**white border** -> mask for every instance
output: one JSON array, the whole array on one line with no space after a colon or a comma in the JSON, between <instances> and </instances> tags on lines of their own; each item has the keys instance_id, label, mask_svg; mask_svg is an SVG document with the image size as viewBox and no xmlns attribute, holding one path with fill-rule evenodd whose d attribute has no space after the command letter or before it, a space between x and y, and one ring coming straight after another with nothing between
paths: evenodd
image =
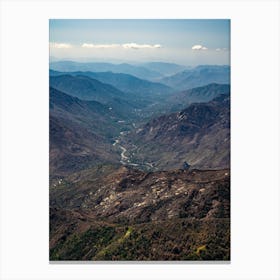
<instances>
[{"instance_id":1,"label":"white border","mask_svg":"<svg viewBox=\"0 0 280 280\"><path fill-rule=\"evenodd\" d=\"M279 279L279 220L279 69L279 1L271 1L117 1L42 1L1 1L1 191L0 204L1 210L0 279L116 279L167 279ZM106 265L52 265L48 261L48 70L48 18L231 18L232 62L232 239L232 259L230 264L223 264L139 265L134 264Z\"/></svg>"}]
</instances>

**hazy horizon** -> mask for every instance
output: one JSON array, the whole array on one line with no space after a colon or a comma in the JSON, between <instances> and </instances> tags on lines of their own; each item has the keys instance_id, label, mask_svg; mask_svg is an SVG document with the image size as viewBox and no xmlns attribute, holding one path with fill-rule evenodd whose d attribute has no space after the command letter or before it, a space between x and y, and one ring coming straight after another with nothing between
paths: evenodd
<instances>
[{"instance_id":1,"label":"hazy horizon","mask_svg":"<svg viewBox=\"0 0 280 280\"><path fill-rule=\"evenodd\" d=\"M174 63L186 66L207 65L230 65L230 20L225 19L193 20L177 20L173 19L163 20L106 20L52 19L49 21L50 31L50 62L57 60L69 60L79 62L96 62L125 63L137 64L148 62L157 62Z\"/></svg>"},{"instance_id":2,"label":"hazy horizon","mask_svg":"<svg viewBox=\"0 0 280 280\"><path fill-rule=\"evenodd\" d=\"M165 63L176 64L181 66L190 67L195 67L204 65L215 66L213 65L222 66L230 66L230 63L226 64L220 63L222 64L214 63L208 63L202 64L204 63L194 64L190 64L178 63L170 61L159 60L155 61L151 60L152 61L138 61L110 59L105 59L107 58L101 59L81 58L64 58L60 59L55 57L50 57L49 62L49 63L58 62L65 62L86 63L108 63L117 65L119 64L123 64L140 65L148 63Z\"/></svg>"}]
</instances>

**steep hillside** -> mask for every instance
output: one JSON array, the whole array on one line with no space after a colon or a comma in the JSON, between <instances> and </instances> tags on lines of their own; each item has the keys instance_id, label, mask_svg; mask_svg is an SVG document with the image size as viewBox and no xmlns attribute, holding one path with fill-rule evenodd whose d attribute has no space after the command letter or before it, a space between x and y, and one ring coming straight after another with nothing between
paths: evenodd
<instances>
[{"instance_id":1,"label":"steep hillside","mask_svg":"<svg viewBox=\"0 0 280 280\"><path fill-rule=\"evenodd\" d=\"M199 87L191 88L191 89L174 93L167 98L166 103L169 104L169 107L173 112L176 111L182 110L188 106L193 103L197 103L208 102L212 100L222 94L229 95L230 95L230 85L226 84L222 84L212 83L207 85Z\"/></svg>"},{"instance_id":2,"label":"steep hillside","mask_svg":"<svg viewBox=\"0 0 280 280\"><path fill-rule=\"evenodd\" d=\"M77 97L73 97L63 92L57 90L53 88L50 88L50 114L57 117L75 122L77 126L78 125L90 130L107 138L112 138L119 134L120 131L129 127L130 127L128 123L122 122L123 118L123 115L113 108L95 101L87 101L81 100Z\"/></svg>"},{"instance_id":3,"label":"steep hillside","mask_svg":"<svg viewBox=\"0 0 280 280\"><path fill-rule=\"evenodd\" d=\"M103 83L95 79L84 76L59 75L61 76L50 76L50 86L56 89L74 97L77 97L82 100L91 101L96 101L103 104L111 107L116 112L124 117L128 118L133 117L134 112L138 105L130 94L122 92L119 90L108 84Z\"/></svg>"},{"instance_id":4,"label":"steep hillside","mask_svg":"<svg viewBox=\"0 0 280 280\"><path fill-rule=\"evenodd\" d=\"M119 123L120 117L112 110L109 107L94 101L83 101L75 97L70 96L50 87L50 177L69 174L76 170L80 170L91 164L95 164L103 162L113 162L117 160L118 156L112 148L111 142L113 137L119 134L120 130L124 129L128 126L124 123Z\"/></svg>"},{"instance_id":5,"label":"steep hillside","mask_svg":"<svg viewBox=\"0 0 280 280\"><path fill-rule=\"evenodd\" d=\"M50 223L50 256L51 260L185 260L229 260L229 222L230 212L229 201L230 197L229 170L214 171L182 170L163 172L147 173L123 167L119 168L112 166L100 166L100 167L83 171L72 175L51 186L50 193Z\"/></svg>"},{"instance_id":6,"label":"steep hillside","mask_svg":"<svg viewBox=\"0 0 280 280\"><path fill-rule=\"evenodd\" d=\"M50 133L49 162L50 180L63 177L76 171L81 170L91 165L94 165L105 162L117 162L118 157L112 149L110 144L105 138L100 136L69 120L56 117L51 114L49 126Z\"/></svg>"},{"instance_id":7,"label":"steep hillside","mask_svg":"<svg viewBox=\"0 0 280 280\"><path fill-rule=\"evenodd\" d=\"M124 93L108 84L105 84L95 79L90 78L85 76L75 76L67 74L68 75L50 76L50 86L66 93L72 96L78 97L83 100L88 100L88 101L92 100L97 101L103 103L107 103L112 100L110 99L121 98L124 96Z\"/></svg>"},{"instance_id":8,"label":"steep hillside","mask_svg":"<svg viewBox=\"0 0 280 280\"><path fill-rule=\"evenodd\" d=\"M230 106L229 95L220 95L212 101L205 103L195 103L178 113L174 113L170 115L164 115L158 118L151 120L147 124L128 134L122 140L122 145L127 149L126 156L129 161L137 164L142 167L148 164L153 170L162 169L182 168L191 164L192 167L205 169L228 168L230 159Z\"/></svg>"}]
</instances>

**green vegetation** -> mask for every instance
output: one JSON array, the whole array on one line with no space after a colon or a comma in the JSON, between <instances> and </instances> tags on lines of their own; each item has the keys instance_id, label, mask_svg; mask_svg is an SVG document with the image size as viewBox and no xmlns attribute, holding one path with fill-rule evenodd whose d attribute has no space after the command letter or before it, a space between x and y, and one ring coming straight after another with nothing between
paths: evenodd
<instances>
[{"instance_id":1,"label":"green vegetation","mask_svg":"<svg viewBox=\"0 0 280 280\"><path fill-rule=\"evenodd\" d=\"M77 234L70 235L65 242L60 242L58 246L50 250L50 260L79 260L83 259L82 256L86 256L87 259L91 259L91 257L95 255L103 246L105 246L113 239L115 232L114 228L110 227L102 227L97 229L91 228L85 232L79 235Z\"/></svg>"},{"instance_id":2,"label":"green vegetation","mask_svg":"<svg viewBox=\"0 0 280 280\"><path fill-rule=\"evenodd\" d=\"M69 235L67 239L59 243L51 250L50 259L53 260L217 260L229 260L230 255L229 246L230 242L229 227L229 219L213 219L206 222L190 219L175 219L177 220L158 223L135 224L132 226L124 226L118 225L93 227L83 233Z\"/></svg>"},{"instance_id":3,"label":"green vegetation","mask_svg":"<svg viewBox=\"0 0 280 280\"><path fill-rule=\"evenodd\" d=\"M112 165L101 165L74 174L63 179L57 187L51 189L50 196L50 260L176 260L230 260L230 206L229 202L230 192L229 170L204 171L192 170L163 171L146 173L140 171Z\"/></svg>"}]
</instances>

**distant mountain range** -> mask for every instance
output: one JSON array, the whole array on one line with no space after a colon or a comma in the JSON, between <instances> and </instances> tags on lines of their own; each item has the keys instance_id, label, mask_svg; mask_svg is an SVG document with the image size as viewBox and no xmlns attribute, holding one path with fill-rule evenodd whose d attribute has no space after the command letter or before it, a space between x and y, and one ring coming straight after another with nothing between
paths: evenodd
<instances>
[{"instance_id":1,"label":"distant mountain range","mask_svg":"<svg viewBox=\"0 0 280 280\"><path fill-rule=\"evenodd\" d=\"M75 76L67 74L68 75L50 76L50 84L51 86L68 94L79 98L83 100L95 100L95 101L107 103L116 98L121 98L125 94L119 90L108 84L103 83L95 79L92 79L86 76Z\"/></svg>"},{"instance_id":2,"label":"distant mountain range","mask_svg":"<svg viewBox=\"0 0 280 280\"><path fill-rule=\"evenodd\" d=\"M205 86L198 87L192 88L188 90L176 92L171 95L167 96L166 102L168 105L170 110L174 112L181 110L182 110L188 106L193 103L197 103L208 102L212 100L222 94L229 95L230 95L230 85L228 84L222 84L212 83Z\"/></svg>"},{"instance_id":3,"label":"distant mountain range","mask_svg":"<svg viewBox=\"0 0 280 280\"><path fill-rule=\"evenodd\" d=\"M77 72L70 74L77 75L79 74L100 80L101 82L108 83L122 90L131 92L131 84L135 83L134 89L137 90L139 86L139 93L144 88L151 87L151 85L146 82L151 81L156 82L155 86L161 86L163 90L167 90L162 86L164 85L174 90L185 90L206 85L211 83L226 84L230 84L230 66L224 65L202 65L194 67L189 67L171 63L154 62L141 64L141 65L122 64L100 63L85 63L69 61L58 61L54 62L50 62L50 76L61 75L55 72ZM122 75L114 75L101 72L110 72L116 74L125 74L133 76L133 77ZM135 78L141 79L143 81L136 80ZM94 72L94 74L89 72Z\"/></svg>"},{"instance_id":4,"label":"distant mountain range","mask_svg":"<svg viewBox=\"0 0 280 280\"><path fill-rule=\"evenodd\" d=\"M185 90L206 85L211 83L226 84L230 84L230 66L208 65L202 65L194 68L188 69L171 76L162 78L159 82L163 83L169 86L178 90Z\"/></svg>"},{"instance_id":5,"label":"distant mountain range","mask_svg":"<svg viewBox=\"0 0 280 280\"><path fill-rule=\"evenodd\" d=\"M144 67L150 69L159 73L163 75L164 76L172 75L177 73L186 69L190 69L191 67L180 65L174 63L156 62L148 62L150 63L146 63L140 64Z\"/></svg>"},{"instance_id":6,"label":"distant mountain range","mask_svg":"<svg viewBox=\"0 0 280 280\"><path fill-rule=\"evenodd\" d=\"M66 92L71 95L87 100L95 100L107 104L114 98L119 99L119 102L127 102L126 106L132 106L137 109L142 109L150 105L154 113L159 112L163 114L166 112L174 112L182 109L195 102L207 102L214 98L220 94L229 94L230 89L228 84L221 85L216 83L208 84L206 86L198 87L183 91L177 91L169 87L162 84L140 79L131 75L119 73L107 72L84 72L80 71L74 72L62 72L50 70L50 84L54 87ZM77 79L69 77L77 77ZM88 77L88 79L81 77ZM62 76L59 78L55 77Z\"/></svg>"},{"instance_id":7,"label":"distant mountain range","mask_svg":"<svg viewBox=\"0 0 280 280\"><path fill-rule=\"evenodd\" d=\"M133 75L141 79L151 80L162 77L161 73L154 71L142 66L138 66L125 63L119 64L106 63L96 62L90 62L86 63L69 61L56 61L54 62L50 62L50 69L63 72L87 71L96 72L105 72L110 71L116 73L123 73Z\"/></svg>"},{"instance_id":8,"label":"distant mountain range","mask_svg":"<svg viewBox=\"0 0 280 280\"><path fill-rule=\"evenodd\" d=\"M91 101L96 101L112 108L115 112L124 117L129 118L133 112L135 108L142 107L135 99L131 94L125 93L114 87L108 84L103 83L95 79L90 78L86 76L58 75L60 76L50 76L50 86L67 94L72 96L77 97L82 100Z\"/></svg>"},{"instance_id":9,"label":"distant mountain range","mask_svg":"<svg viewBox=\"0 0 280 280\"><path fill-rule=\"evenodd\" d=\"M74 72L62 72L50 70L50 77L65 75L78 76L85 76L90 78L95 79L105 84L109 84L114 87L124 92L129 93L138 99L143 98L149 100L154 100L160 98L163 96L174 91L173 89L163 84L147 81L149 80L144 80L128 74L108 72L92 72L88 71L84 72L80 71Z\"/></svg>"}]
</instances>

